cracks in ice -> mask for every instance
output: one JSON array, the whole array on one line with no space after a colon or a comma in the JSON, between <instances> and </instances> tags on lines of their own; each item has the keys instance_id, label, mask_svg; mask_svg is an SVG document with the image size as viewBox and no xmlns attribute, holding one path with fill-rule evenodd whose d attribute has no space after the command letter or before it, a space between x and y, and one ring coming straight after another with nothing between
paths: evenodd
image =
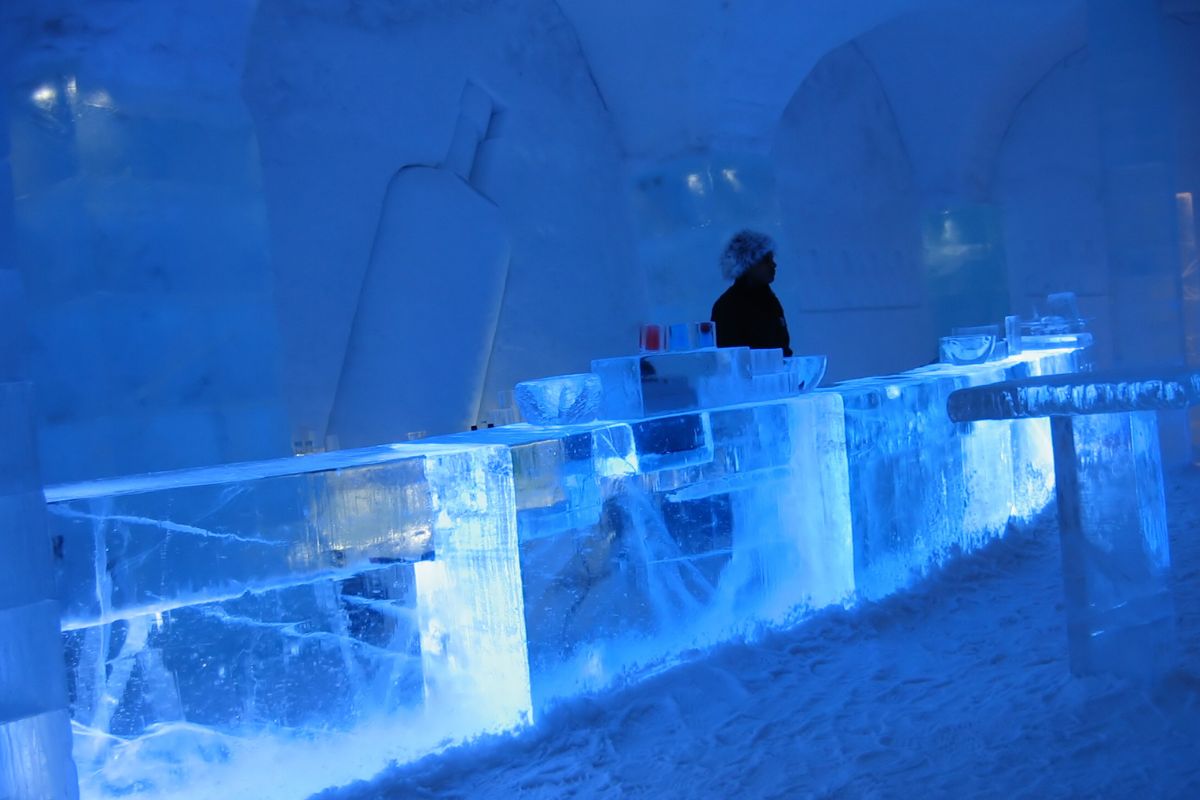
<instances>
[{"instance_id":1,"label":"cracks in ice","mask_svg":"<svg viewBox=\"0 0 1200 800\"><path fill-rule=\"evenodd\" d=\"M243 543L264 545L274 547L287 547L290 543L283 541L277 541L231 533L223 533L183 523L138 516L93 514L57 505L48 505L50 512L66 518L80 519L98 522L110 522L159 528L168 532Z\"/></svg>"}]
</instances>

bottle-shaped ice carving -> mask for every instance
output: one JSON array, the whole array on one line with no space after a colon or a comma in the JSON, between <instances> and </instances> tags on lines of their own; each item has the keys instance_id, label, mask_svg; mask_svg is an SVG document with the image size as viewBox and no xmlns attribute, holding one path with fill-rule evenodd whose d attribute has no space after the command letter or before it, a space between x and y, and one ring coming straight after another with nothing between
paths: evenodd
<instances>
[{"instance_id":1,"label":"bottle-shaped ice carving","mask_svg":"<svg viewBox=\"0 0 1200 800\"><path fill-rule=\"evenodd\" d=\"M407 165L393 176L384 198L373 248L361 290L329 426L344 446L352 447L403 439L406 431L423 430L434 434L465 429L476 421L507 277L510 247L499 209L472 186L471 176L478 173L480 144L495 133L499 114L487 92L468 82L463 95L458 123L445 163L438 167Z\"/></svg>"}]
</instances>

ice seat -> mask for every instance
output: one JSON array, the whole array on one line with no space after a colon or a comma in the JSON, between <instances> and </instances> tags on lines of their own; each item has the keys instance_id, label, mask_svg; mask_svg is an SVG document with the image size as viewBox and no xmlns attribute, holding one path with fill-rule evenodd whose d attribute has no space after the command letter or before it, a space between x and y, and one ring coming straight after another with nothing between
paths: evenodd
<instances>
[{"instance_id":1,"label":"ice seat","mask_svg":"<svg viewBox=\"0 0 1200 800\"><path fill-rule=\"evenodd\" d=\"M1156 410L1181 409L1200 403L1200 371L1169 369L1056 375L1007 381L958 391L949 398L948 415L961 421L1050 418L1055 470L1071 669L1078 674L1106 671L1137 679L1156 679L1175 658L1174 612L1169 583L1170 558Z\"/></svg>"}]
</instances>

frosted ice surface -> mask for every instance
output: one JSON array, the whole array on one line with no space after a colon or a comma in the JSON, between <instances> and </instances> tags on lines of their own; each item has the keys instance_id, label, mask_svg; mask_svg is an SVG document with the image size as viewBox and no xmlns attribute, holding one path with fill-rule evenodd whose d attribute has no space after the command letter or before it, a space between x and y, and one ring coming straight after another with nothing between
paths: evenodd
<instances>
[{"instance_id":1,"label":"frosted ice surface","mask_svg":"<svg viewBox=\"0 0 1200 800\"><path fill-rule=\"evenodd\" d=\"M1053 445L1072 669L1081 674L1104 670L1138 677L1169 662L1172 651L1173 611L1168 583L1169 552L1155 410L1187 407L1200 401L1200 371L1168 369L1155 372L1142 370L1043 376L962 390L951 396L947 410L955 419L1014 419L1026 423L1037 417L1052 417Z\"/></svg>"},{"instance_id":2,"label":"frosted ice surface","mask_svg":"<svg viewBox=\"0 0 1200 800\"><path fill-rule=\"evenodd\" d=\"M601 380L604 395L602 412L607 419L634 419L662 414L714 407L749 401L755 399L750 349L746 348L718 348L718 349L601 359L592 362L592 370Z\"/></svg>"},{"instance_id":3,"label":"frosted ice surface","mask_svg":"<svg viewBox=\"0 0 1200 800\"><path fill-rule=\"evenodd\" d=\"M76 797L75 769L70 759L70 730L66 712L67 702L59 628L59 605L54 601L50 542L46 535L45 510L37 467L31 384L20 382L0 382L0 519L0 650L0 797L67 799ZM0 331L13 323L11 318L0 318Z\"/></svg>"},{"instance_id":4,"label":"frosted ice surface","mask_svg":"<svg viewBox=\"0 0 1200 800\"><path fill-rule=\"evenodd\" d=\"M517 520L521 542L552 536L597 522L601 514L601 482L636 474L639 468L639 458L630 426L624 423L592 423L547 430L541 427L523 424L443 437L433 441L456 442L483 442L506 447L512 462Z\"/></svg>"},{"instance_id":5,"label":"frosted ice surface","mask_svg":"<svg viewBox=\"0 0 1200 800\"><path fill-rule=\"evenodd\" d=\"M1131 677L1152 677L1172 666L1174 612L1169 583L1170 558L1157 424L1154 411L1096 414L1054 420L1059 481L1059 508L1068 631L1073 671L1080 673L1111 671Z\"/></svg>"},{"instance_id":6,"label":"frosted ice surface","mask_svg":"<svg viewBox=\"0 0 1200 800\"><path fill-rule=\"evenodd\" d=\"M854 521L856 586L861 597L882 597L909 584L913 579L958 551L970 550L1004 531L1010 519L1025 520L1046 506L1053 490L1053 469L1048 424L1040 420L984 425L957 426L946 416L946 403L954 391L1035 371L1073 368L1066 351L1033 352L977 366L938 364L894 376L848 381L830 389L844 397L851 499Z\"/></svg>"},{"instance_id":7,"label":"frosted ice surface","mask_svg":"<svg viewBox=\"0 0 1200 800\"><path fill-rule=\"evenodd\" d=\"M75 771L68 766L71 762L71 743L69 718L66 709L59 709L9 721L0 718L0 789L6 797L45 800L72 800L78 796Z\"/></svg>"},{"instance_id":8,"label":"frosted ice surface","mask_svg":"<svg viewBox=\"0 0 1200 800\"><path fill-rule=\"evenodd\" d=\"M1200 372L1175 368L1156 371L1121 371L1056 375L979 387L957 393L949 400L948 411L954 420L1006 419L1148 410L1179 409L1200 403Z\"/></svg>"},{"instance_id":9,"label":"frosted ice surface","mask_svg":"<svg viewBox=\"0 0 1200 800\"><path fill-rule=\"evenodd\" d=\"M632 419L712 408L740 403L766 401L790 396L817 387L824 374L828 358L820 355L785 358L779 349L716 348L710 350L642 355L593 361L592 370L601 380L603 391L602 413L608 419Z\"/></svg>"},{"instance_id":10,"label":"frosted ice surface","mask_svg":"<svg viewBox=\"0 0 1200 800\"><path fill-rule=\"evenodd\" d=\"M446 437L442 441L486 440L507 445L512 456L529 658L535 708L669 663L687 649L721 641L757 624L782 622L805 609L845 601L854 591L842 408L839 396L814 394L783 401L662 416L623 423L605 422L553 430L523 425Z\"/></svg>"},{"instance_id":11,"label":"frosted ice surface","mask_svg":"<svg viewBox=\"0 0 1200 800\"><path fill-rule=\"evenodd\" d=\"M599 414L602 393L600 379L591 373L558 376L518 383L515 388L515 399L524 419L532 425L568 425L595 420Z\"/></svg>"},{"instance_id":12,"label":"frosted ice surface","mask_svg":"<svg viewBox=\"0 0 1200 800\"><path fill-rule=\"evenodd\" d=\"M789 400L661 417L622 425L597 426L589 441L579 436L513 445L514 463L519 463L523 447L562 454L566 465L572 452L583 462L633 447L606 479L582 480L582 471L573 478L541 481L524 479L518 466L516 485L526 617L535 706L601 686L670 661L688 648L720 641L758 623L783 621L800 610L843 601L853 593L849 498L845 484L845 453L840 398L835 395L808 395ZM595 504L588 513L532 515L534 505L554 501L554 509L584 499Z\"/></svg>"},{"instance_id":13,"label":"frosted ice surface","mask_svg":"<svg viewBox=\"0 0 1200 800\"><path fill-rule=\"evenodd\" d=\"M392 758L426 752L440 741L510 727L531 719L510 458L502 447L438 445L422 443L82 484L48 490L53 533L60 543L59 571L77 758L96 793L171 792L213 770L246 770L253 750L300 735L319 738L327 760L368 731L385 724L392 732L354 745L359 771L380 769ZM168 729L175 742L169 749L153 745ZM320 760L328 776L340 765Z\"/></svg>"}]
</instances>

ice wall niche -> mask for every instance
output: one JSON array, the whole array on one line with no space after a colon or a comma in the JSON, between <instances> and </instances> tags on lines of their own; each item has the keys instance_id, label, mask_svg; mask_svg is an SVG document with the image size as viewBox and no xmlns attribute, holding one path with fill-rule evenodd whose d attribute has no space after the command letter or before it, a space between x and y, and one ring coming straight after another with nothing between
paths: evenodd
<instances>
[{"instance_id":1,"label":"ice wall niche","mask_svg":"<svg viewBox=\"0 0 1200 800\"><path fill-rule=\"evenodd\" d=\"M271 264L255 131L238 92L236 67L244 44L246 13L225 2L216 9L232 12L218 29L205 12L165 3L146 7L131 20L109 6L79 10L78 32L55 18L50 7L29 8L30 36L12 56L8 98L17 264L27 284L32 332L31 369L37 388L41 456L46 478L53 482L285 454L289 443L278 377L278 347Z\"/></svg>"},{"instance_id":2,"label":"ice wall niche","mask_svg":"<svg viewBox=\"0 0 1200 800\"><path fill-rule=\"evenodd\" d=\"M921 233L916 175L885 89L858 45L853 42L829 51L808 74L795 76L798 86L779 119L772 150L785 235L794 247L779 269L775 287L787 314L794 349L829 354L832 379L895 371L930 361L936 353L928 346L933 333L921 284Z\"/></svg>"}]
</instances>

